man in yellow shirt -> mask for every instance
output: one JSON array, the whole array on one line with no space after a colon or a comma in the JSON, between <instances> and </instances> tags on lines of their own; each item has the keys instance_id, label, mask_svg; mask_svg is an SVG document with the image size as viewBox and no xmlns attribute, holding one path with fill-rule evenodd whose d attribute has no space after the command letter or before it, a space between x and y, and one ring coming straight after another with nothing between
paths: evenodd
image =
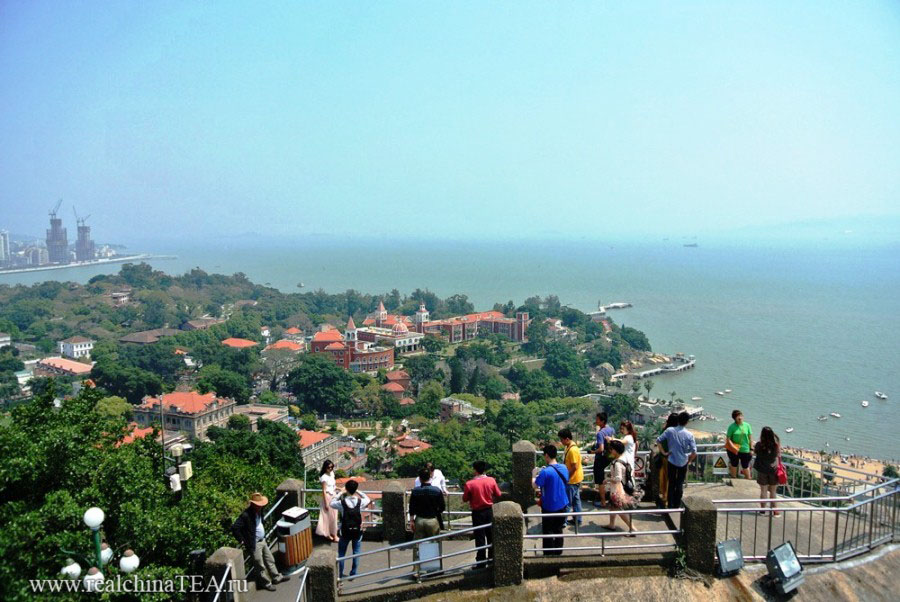
<instances>
[{"instance_id":1,"label":"man in yellow shirt","mask_svg":"<svg viewBox=\"0 0 900 602\"><path fill-rule=\"evenodd\" d=\"M580 493L581 485L583 478L582 460L580 450L573 440L570 428L563 428L558 433L559 438L565 449L564 458L564 463L570 475L566 487L568 499L567 511L576 512L582 512L582 507ZM582 523L582 516L578 515L575 519L569 521L570 526L576 522L580 526Z\"/></svg>"}]
</instances>

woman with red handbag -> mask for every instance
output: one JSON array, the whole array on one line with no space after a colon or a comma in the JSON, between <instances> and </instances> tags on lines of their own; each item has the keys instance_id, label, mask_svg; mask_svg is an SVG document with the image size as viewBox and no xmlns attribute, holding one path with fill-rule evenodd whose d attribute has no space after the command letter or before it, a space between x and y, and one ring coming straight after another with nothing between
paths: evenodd
<instances>
[{"instance_id":1,"label":"woman with red handbag","mask_svg":"<svg viewBox=\"0 0 900 602\"><path fill-rule=\"evenodd\" d=\"M754 468L757 472L757 482L760 486L760 499L766 499L770 498L774 500L779 482L779 473L784 471L781 461L781 448L779 439L771 427L765 426L760 433L760 439L755 446L755 457ZM768 503L770 508L775 509L776 505L774 501ZM766 508L767 502L760 502L761 508ZM780 516L780 512L773 510L773 516ZM759 514L767 514L764 510Z\"/></svg>"}]
</instances>

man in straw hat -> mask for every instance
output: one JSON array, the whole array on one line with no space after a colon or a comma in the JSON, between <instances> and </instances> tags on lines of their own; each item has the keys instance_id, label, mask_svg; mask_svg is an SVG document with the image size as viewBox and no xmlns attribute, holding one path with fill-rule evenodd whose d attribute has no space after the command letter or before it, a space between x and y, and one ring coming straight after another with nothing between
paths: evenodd
<instances>
[{"instance_id":1,"label":"man in straw hat","mask_svg":"<svg viewBox=\"0 0 900 602\"><path fill-rule=\"evenodd\" d=\"M231 532L251 555L258 581L266 590L275 591L275 584L289 579L281 575L277 569L274 558L265 541L265 531L262 520L263 516L263 509L268 503L267 497L255 491L249 498L249 505L239 516L231 528Z\"/></svg>"}]
</instances>

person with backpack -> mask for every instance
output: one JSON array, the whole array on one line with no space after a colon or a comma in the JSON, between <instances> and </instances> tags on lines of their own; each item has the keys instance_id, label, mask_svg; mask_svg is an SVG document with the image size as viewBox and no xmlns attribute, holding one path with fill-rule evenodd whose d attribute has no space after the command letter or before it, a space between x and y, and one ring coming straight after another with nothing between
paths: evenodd
<instances>
[{"instance_id":1,"label":"person with backpack","mask_svg":"<svg viewBox=\"0 0 900 602\"><path fill-rule=\"evenodd\" d=\"M331 499L330 506L337 511L340 517L339 539L338 543L339 573L340 577L344 577L344 557L348 547L352 542L352 555L360 554L362 538L362 511L371 504L371 500L363 493L358 491L358 482L352 479L345 484L342 494ZM352 566L349 576L356 576L359 557L353 557Z\"/></svg>"},{"instance_id":2,"label":"person with backpack","mask_svg":"<svg viewBox=\"0 0 900 602\"><path fill-rule=\"evenodd\" d=\"M636 507L641 495L635 484L631 466L625 458L626 452L625 444L618 440L613 440L608 443L608 448L612 461L610 465L610 474L605 481L606 489L609 493L609 506L611 510L627 510ZM631 515L611 513L609 517L609 524L601 526L608 530L615 530L616 517L620 516L628 528L629 533L634 533L634 529Z\"/></svg>"},{"instance_id":3,"label":"person with backpack","mask_svg":"<svg viewBox=\"0 0 900 602\"><path fill-rule=\"evenodd\" d=\"M568 503L567 487L569 478L567 467L557 464L557 448L553 445L546 445L543 449L543 453L545 465L534 479L534 486L540 490L542 514L564 513ZM567 518L564 514L557 516L542 516L542 534L561 535ZM563 537L552 537L542 539L545 556L556 555L561 555L564 542Z\"/></svg>"}]
</instances>

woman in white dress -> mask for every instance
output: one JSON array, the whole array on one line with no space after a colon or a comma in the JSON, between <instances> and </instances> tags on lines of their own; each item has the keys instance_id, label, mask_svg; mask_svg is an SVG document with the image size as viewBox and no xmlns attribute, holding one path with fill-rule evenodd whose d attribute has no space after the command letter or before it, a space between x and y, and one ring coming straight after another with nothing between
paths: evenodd
<instances>
[{"instance_id":1,"label":"woman in white dress","mask_svg":"<svg viewBox=\"0 0 900 602\"><path fill-rule=\"evenodd\" d=\"M637 434L634 426L631 421L625 420L620 423L619 430L622 438L614 439L623 443L625 450L621 456L621 460L629 464L633 473L635 470L635 454L637 443Z\"/></svg>"},{"instance_id":2,"label":"woman in white dress","mask_svg":"<svg viewBox=\"0 0 900 602\"><path fill-rule=\"evenodd\" d=\"M316 534L334 542L339 542L338 531L338 511L330 506L332 499L337 493L334 472L334 463L327 459L323 464L319 479L322 486L323 492L322 500L320 504L318 523L316 529Z\"/></svg>"}]
</instances>

